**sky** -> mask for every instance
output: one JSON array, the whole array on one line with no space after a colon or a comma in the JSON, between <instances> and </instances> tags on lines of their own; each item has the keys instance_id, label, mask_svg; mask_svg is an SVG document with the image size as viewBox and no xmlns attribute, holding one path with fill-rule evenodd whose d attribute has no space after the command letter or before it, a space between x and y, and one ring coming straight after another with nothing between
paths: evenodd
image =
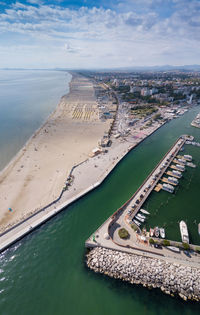
<instances>
[{"instance_id":1,"label":"sky","mask_svg":"<svg viewBox=\"0 0 200 315\"><path fill-rule=\"evenodd\" d=\"M55 0L51 1L39 0L21 0L17 1L7 0L0 0L0 68L54 68L81 69L130 67L139 66L172 65L185 65L200 64L200 0L102 0L98 1L90 0Z\"/></svg>"}]
</instances>

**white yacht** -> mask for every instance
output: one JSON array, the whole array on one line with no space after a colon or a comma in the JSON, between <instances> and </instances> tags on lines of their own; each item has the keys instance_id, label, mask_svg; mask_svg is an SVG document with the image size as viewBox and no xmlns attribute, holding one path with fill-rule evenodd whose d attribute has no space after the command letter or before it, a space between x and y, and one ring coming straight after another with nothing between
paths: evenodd
<instances>
[{"instance_id":1,"label":"white yacht","mask_svg":"<svg viewBox=\"0 0 200 315\"><path fill-rule=\"evenodd\" d=\"M177 178L173 177L168 177L168 181L173 184L177 185L179 182Z\"/></svg>"},{"instance_id":2,"label":"white yacht","mask_svg":"<svg viewBox=\"0 0 200 315\"><path fill-rule=\"evenodd\" d=\"M143 209L140 209L140 213L141 212L148 215L150 214L147 210Z\"/></svg>"},{"instance_id":3,"label":"white yacht","mask_svg":"<svg viewBox=\"0 0 200 315\"><path fill-rule=\"evenodd\" d=\"M181 171L185 171L185 166L178 164L176 164L176 168L180 170Z\"/></svg>"},{"instance_id":4,"label":"white yacht","mask_svg":"<svg viewBox=\"0 0 200 315\"><path fill-rule=\"evenodd\" d=\"M165 229L164 228L160 228L160 234L161 238L163 238L164 240L165 236Z\"/></svg>"},{"instance_id":5,"label":"white yacht","mask_svg":"<svg viewBox=\"0 0 200 315\"><path fill-rule=\"evenodd\" d=\"M143 223L145 220L137 215L134 217L141 222Z\"/></svg>"},{"instance_id":6,"label":"white yacht","mask_svg":"<svg viewBox=\"0 0 200 315\"><path fill-rule=\"evenodd\" d=\"M162 189L168 192L173 193L174 191L174 187L172 185L164 183L162 186Z\"/></svg>"},{"instance_id":7,"label":"white yacht","mask_svg":"<svg viewBox=\"0 0 200 315\"><path fill-rule=\"evenodd\" d=\"M186 224L183 220L179 223L181 235L182 241L184 243L188 243L189 245L189 236L187 226Z\"/></svg>"},{"instance_id":8,"label":"white yacht","mask_svg":"<svg viewBox=\"0 0 200 315\"><path fill-rule=\"evenodd\" d=\"M176 170L172 170L172 174L178 177L179 178L181 178L182 177L182 173L181 172Z\"/></svg>"}]
</instances>

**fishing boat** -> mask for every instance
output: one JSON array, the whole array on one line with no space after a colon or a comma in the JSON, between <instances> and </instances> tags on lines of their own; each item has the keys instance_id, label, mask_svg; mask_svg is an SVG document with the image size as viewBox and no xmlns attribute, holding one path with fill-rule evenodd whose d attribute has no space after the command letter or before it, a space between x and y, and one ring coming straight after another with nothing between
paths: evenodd
<instances>
[{"instance_id":1,"label":"fishing boat","mask_svg":"<svg viewBox=\"0 0 200 315\"><path fill-rule=\"evenodd\" d=\"M161 238L165 239L163 238L165 238L165 229L164 228L160 228L160 232Z\"/></svg>"},{"instance_id":2,"label":"fishing boat","mask_svg":"<svg viewBox=\"0 0 200 315\"><path fill-rule=\"evenodd\" d=\"M180 227L180 231L183 244L184 243L188 243L189 245L189 236L187 227L186 223L182 220L179 224Z\"/></svg>"},{"instance_id":3,"label":"fishing boat","mask_svg":"<svg viewBox=\"0 0 200 315\"><path fill-rule=\"evenodd\" d=\"M147 215L151 214L146 210L144 209L140 209L141 212L145 214L149 214Z\"/></svg>"},{"instance_id":4,"label":"fishing boat","mask_svg":"<svg viewBox=\"0 0 200 315\"><path fill-rule=\"evenodd\" d=\"M157 227L154 228L154 233L156 237L159 237L159 228Z\"/></svg>"},{"instance_id":5,"label":"fishing boat","mask_svg":"<svg viewBox=\"0 0 200 315\"><path fill-rule=\"evenodd\" d=\"M172 246L166 246L166 248L170 250L175 252L180 253L180 249L176 247Z\"/></svg>"}]
</instances>

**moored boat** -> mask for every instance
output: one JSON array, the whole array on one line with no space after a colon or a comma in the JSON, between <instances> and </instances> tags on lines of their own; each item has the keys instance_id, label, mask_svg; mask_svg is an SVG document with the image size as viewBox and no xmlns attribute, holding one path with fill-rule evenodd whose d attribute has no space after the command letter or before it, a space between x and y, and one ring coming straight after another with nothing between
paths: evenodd
<instances>
[{"instance_id":1,"label":"moored boat","mask_svg":"<svg viewBox=\"0 0 200 315\"><path fill-rule=\"evenodd\" d=\"M190 155L184 155L184 159L191 162L192 160L192 156Z\"/></svg>"},{"instance_id":2,"label":"moored boat","mask_svg":"<svg viewBox=\"0 0 200 315\"><path fill-rule=\"evenodd\" d=\"M139 225L140 227L141 223L134 219L133 221L138 227Z\"/></svg>"},{"instance_id":3,"label":"moored boat","mask_svg":"<svg viewBox=\"0 0 200 315\"><path fill-rule=\"evenodd\" d=\"M137 214L141 219L142 217L145 221L146 217L145 216L139 213Z\"/></svg>"},{"instance_id":4,"label":"moored boat","mask_svg":"<svg viewBox=\"0 0 200 315\"><path fill-rule=\"evenodd\" d=\"M159 237L159 228L157 227L154 228L154 233L156 237Z\"/></svg>"},{"instance_id":5,"label":"moored boat","mask_svg":"<svg viewBox=\"0 0 200 315\"><path fill-rule=\"evenodd\" d=\"M200 236L200 222L198 225L198 232Z\"/></svg>"},{"instance_id":6,"label":"moored boat","mask_svg":"<svg viewBox=\"0 0 200 315\"><path fill-rule=\"evenodd\" d=\"M179 183L178 179L174 177L169 176L168 178L168 182L169 182L176 185Z\"/></svg>"},{"instance_id":7,"label":"moored boat","mask_svg":"<svg viewBox=\"0 0 200 315\"><path fill-rule=\"evenodd\" d=\"M170 250L175 252L180 253L180 249L178 247L170 246L166 246L166 248Z\"/></svg>"},{"instance_id":8,"label":"moored boat","mask_svg":"<svg viewBox=\"0 0 200 315\"><path fill-rule=\"evenodd\" d=\"M178 177L179 178L181 178L182 177L182 173L181 172L176 170L172 170L172 174Z\"/></svg>"},{"instance_id":9,"label":"moored boat","mask_svg":"<svg viewBox=\"0 0 200 315\"><path fill-rule=\"evenodd\" d=\"M149 214L147 215L151 214L146 210L144 209L140 209L141 212L145 214Z\"/></svg>"},{"instance_id":10,"label":"moored boat","mask_svg":"<svg viewBox=\"0 0 200 315\"><path fill-rule=\"evenodd\" d=\"M145 220L137 215L134 217L139 221L143 223Z\"/></svg>"},{"instance_id":11,"label":"moored boat","mask_svg":"<svg viewBox=\"0 0 200 315\"><path fill-rule=\"evenodd\" d=\"M176 164L176 168L181 171L185 171L185 166L184 166L180 164Z\"/></svg>"},{"instance_id":12,"label":"moored boat","mask_svg":"<svg viewBox=\"0 0 200 315\"><path fill-rule=\"evenodd\" d=\"M174 187L172 185L164 183L162 186L162 189L168 192L173 193L174 191Z\"/></svg>"},{"instance_id":13,"label":"moored boat","mask_svg":"<svg viewBox=\"0 0 200 315\"><path fill-rule=\"evenodd\" d=\"M165 238L165 229L164 228L160 228L160 232L161 238Z\"/></svg>"},{"instance_id":14,"label":"moored boat","mask_svg":"<svg viewBox=\"0 0 200 315\"><path fill-rule=\"evenodd\" d=\"M150 228L150 237L153 237L154 235L154 229Z\"/></svg>"},{"instance_id":15,"label":"moored boat","mask_svg":"<svg viewBox=\"0 0 200 315\"><path fill-rule=\"evenodd\" d=\"M187 227L186 223L182 220L182 222L181 220L179 224L180 228L181 236L183 244L184 243L189 243L189 236Z\"/></svg>"}]
</instances>

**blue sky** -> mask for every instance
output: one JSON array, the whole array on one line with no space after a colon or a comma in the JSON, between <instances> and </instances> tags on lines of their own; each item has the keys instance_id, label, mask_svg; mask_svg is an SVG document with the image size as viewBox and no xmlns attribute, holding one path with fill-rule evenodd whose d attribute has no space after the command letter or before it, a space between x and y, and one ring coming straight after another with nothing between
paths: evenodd
<instances>
[{"instance_id":1,"label":"blue sky","mask_svg":"<svg viewBox=\"0 0 200 315\"><path fill-rule=\"evenodd\" d=\"M52 1L38 0L15 1L9 0L0 0L0 67L50 68L58 67L67 68L101 68L116 67L162 65L167 64L175 65L200 64L199 56L200 46L200 0L105 0L97 1L91 0L75 1L68 1L56 0Z\"/></svg>"}]
</instances>

